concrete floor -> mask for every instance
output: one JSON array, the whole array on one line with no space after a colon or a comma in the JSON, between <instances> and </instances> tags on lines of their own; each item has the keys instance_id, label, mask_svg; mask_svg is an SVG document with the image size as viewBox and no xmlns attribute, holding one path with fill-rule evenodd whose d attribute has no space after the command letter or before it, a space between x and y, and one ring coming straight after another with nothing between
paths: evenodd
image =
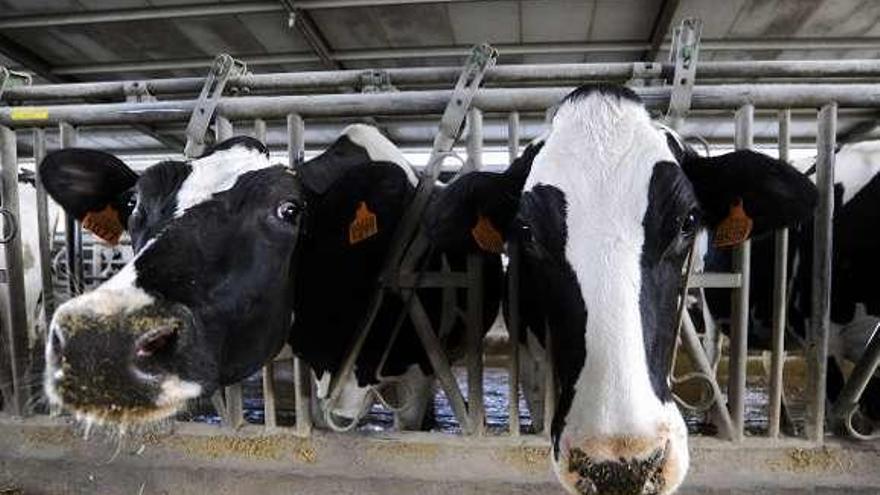
<instances>
[{"instance_id":1,"label":"concrete floor","mask_svg":"<svg viewBox=\"0 0 880 495\"><path fill-rule=\"evenodd\" d=\"M126 438L122 443L105 432L93 432L89 440L63 421L37 417L25 421L0 416L0 495L39 494L213 494L379 494L388 495L479 494L483 495L562 494L550 471L547 443L539 437L471 439L450 435L412 433L400 435L342 435L318 432L308 439L300 439L281 429L271 433L259 427L245 427L235 435L218 427L194 424L175 424L175 435L168 435L171 427ZM692 468L681 494L880 494L880 444L857 444L832 441L820 449L798 440L774 442L750 437L739 447L710 438L691 438Z\"/></svg>"}]
</instances>

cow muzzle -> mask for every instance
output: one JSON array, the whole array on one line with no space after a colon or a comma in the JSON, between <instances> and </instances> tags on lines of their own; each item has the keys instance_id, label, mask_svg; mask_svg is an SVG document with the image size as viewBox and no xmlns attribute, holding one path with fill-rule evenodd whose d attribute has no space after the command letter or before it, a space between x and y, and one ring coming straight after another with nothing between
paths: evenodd
<instances>
[{"instance_id":1,"label":"cow muzzle","mask_svg":"<svg viewBox=\"0 0 880 495\"><path fill-rule=\"evenodd\" d=\"M649 439L633 437L619 437L586 442L578 446L571 446L564 450L556 464L558 476L569 492L581 495L666 495L676 490L686 469L687 455L682 459L672 439L666 438Z\"/></svg>"}]
</instances>

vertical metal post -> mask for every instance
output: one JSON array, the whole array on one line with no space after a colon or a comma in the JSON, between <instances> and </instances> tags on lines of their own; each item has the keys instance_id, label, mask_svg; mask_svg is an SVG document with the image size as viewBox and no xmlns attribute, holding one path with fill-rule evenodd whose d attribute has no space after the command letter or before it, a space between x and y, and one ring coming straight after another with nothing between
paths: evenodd
<instances>
[{"instance_id":1,"label":"vertical metal post","mask_svg":"<svg viewBox=\"0 0 880 495\"><path fill-rule=\"evenodd\" d=\"M82 233L81 226L75 217L65 213L66 258L68 274L68 295L73 298L84 290L83 272L82 265L83 256L82 251ZM63 122L59 124L60 142L62 148L66 148L75 147L77 135L75 128L69 124Z\"/></svg>"},{"instance_id":2,"label":"vertical metal post","mask_svg":"<svg viewBox=\"0 0 880 495\"><path fill-rule=\"evenodd\" d=\"M482 157L483 149L483 115L481 110L473 106L468 112L467 119L469 130L466 141L467 159L465 165L465 172L469 171L480 170L483 168L483 161Z\"/></svg>"},{"instance_id":3,"label":"vertical metal post","mask_svg":"<svg viewBox=\"0 0 880 495\"><path fill-rule=\"evenodd\" d=\"M262 375L262 381L264 405L265 428L273 428L277 427L277 417L276 392L274 378L274 361L270 360L264 365ZM261 142L267 143L267 128L266 121L262 119L254 119L254 137Z\"/></svg>"},{"instance_id":4,"label":"vertical metal post","mask_svg":"<svg viewBox=\"0 0 880 495\"><path fill-rule=\"evenodd\" d=\"M292 168L297 166L304 161L304 123L302 117L297 114L289 114L287 117L288 141L288 145L289 163Z\"/></svg>"},{"instance_id":5,"label":"vertical metal post","mask_svg":"<svg viewBox=\"0 0 880 495\"><path fill-rule=\"evenodd\" d=\"M783 382L783 376L785 357L784 337L787 317L787 286L788 272L787 268L788 250L788 228L782 228L775 233L775 253L773 299L773 329L771 363L769 386L769 416L768 437L775 439L779 437L782 406ZM791 109L784 109L778 113L778 148L780 160L789 161Z\"/></svg>"},{"instance_id":6,"label":"vertical metal post","mask_svg":"<svg viewBox=\"0 0 880 495\"><path fill-rule=\"evenodd\" d=\"M734 429L732 436L733 441L741 441L743 437L746 381L747 375L749 307L750 279L750 264L751 248L750 241L746 241L735 250L733 258L734 272L741 273L741 286L732 293L731 334L728 392ZM735 148L740 149L750 149L753 144L753 131L754 105L746 104L735 112Z\"/></svg>"},{"instance_id":7,"label":"vertical metal post","mask_svg":"<svg viewBox=\"0 0 880 495\"><path fill-rule=\"evenodd\" d=\"M50 220L49 216L47 194L40 178L39 166L46 154L45 130L37 127L34 131L33 149L35 165L35 178L37 222L43 305L43 312L45 328L49 328L55 306L54 293L51 271L51 254L52 240L50 236Z\"/></svg>"},{"instance_id":8,"label":"vertical metal post","mask_svg":"<svg viewBox=\"0 0 880 495\"><path fill-rule=\"evenodd\" d=\"M468 293L467 312L467 332L469 344L467 354L468 384L468 411L473 427L473 433L479 435L483 433L485 428L484 419L485 414L483 400L483 315L483 260L480 254L470 254L467 260Z\"/></svg>"},{"instance_id":9,"label":"vertical metal post","mask_svg":"<svg viewBox=\"0 0 880 495\"><path fill-rule=\"evenodd\" d=\"M4 338L0 338L0 342L5 341L6 349L0 348L0 352L8 352L12 379L12 410L15 415L25 416L28 399L28 385L26 381L28 349L28 338L24 275L24 264L21 237L22 230L18 189L18 172L16 132L6 127L0 125L0 189L3 207L11 213L12 221L17 223L18 233L3 246L7 273L7 285L0 284L0 290L4 290L9 295L5 299L10 307L0 309L7 317L3 318L1 325L6 334Z\"/></svg>"},{"instance_id":10,"label":"vertical metal post","mask_svg":"<svg viewBox=\"0 0 880 495\"><path fill-rule=\"evenodd\" d=\"M293 360L294 370L296 429L296 434L303 437L311 435L312 426L310 402L312 398L311 389L311 374L308 364L295 356ZM287 120L289 167L294 168L300 165L304 160L304 138L305 132L303 119L297 114L288 114Z\"/></svg>"},{"instance_id":11,"label":"vertical metal post","mask_svg":"<svg viewBox=\"0 0 880 495\"><path fill-rule=\"evenodd\" d=\"M224 140L228 139L232 137L234 132L233 125L229 119L221 115L217 115L215 121L215 129L214 127L216 142L220 142Z\"/></svg>"},{"instance_id":12,"label":"vertical metal post","mask_svg":"<svg viewBox=\"0 0 880 495\"><path fill-rule=\"evenodd\" d=\"M254 119L254 137L262 143L267 144L267 125L265 119Z\"/></svg>"},{"instance_id":13,"label":"vertical metal post","mask_svg":"<svg viewBox=\"0 0 880 495\"><path fill-rule=\"evenodd\" d=\"M521 327L519 301L520 259L518 242L508 242L508 288L509 312L508 316L509 364L509 385L508 389L509 403L508 411L509 421L509 432L511 436L518 436L520 432L519 387L519 344ZM519 155L520 125L520 117L518 111L512 111L508 117L508 143L509 163L513 162Z\"/></svg>"},{"instance_id":14,"label":"vertical metal post","mask_svg":"<svg viewBox=\"0 0 880 495\"><path fill-rule=\"evenodd\" d=\"M834 171L837 121L837 104L832 102L823 106L818 114L816 181L819 194L819 199L814 220L814 233L812 287L812 312L807 337L808 390L814 391L807 404L807 434L809 439L818 443L822 443L824 435L828 341L830 322L830 298L832 274L833 219L834 199Z\"/></svg>"},{"instance_id":15,"label":"vertical metal post","mask_svg":"<svg viewBox=\"0 0 880 495\"><path fill-rule=\"evenodd\" d=\"M509 303L508 318L509 361L508 365L509 381L508 393L509 397L509 432L512 437L520 435L519 384L519 346L521 326L519 300L520 262L519 244L515 241L508 243L508 299Z\"/></svg>"}]
</instances>

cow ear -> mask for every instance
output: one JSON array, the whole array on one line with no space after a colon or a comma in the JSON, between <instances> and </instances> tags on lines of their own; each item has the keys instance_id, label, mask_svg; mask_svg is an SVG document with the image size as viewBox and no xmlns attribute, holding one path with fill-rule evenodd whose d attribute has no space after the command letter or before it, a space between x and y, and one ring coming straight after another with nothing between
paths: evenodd
<instances>
[{"instance_id":1,"label":"cow ear","mask_svg":"<svg viewBox=\"0 0 880 495\"><path fill-rule=\"evenodd\" d=\"M46 191L64 210L82 223L84 227L111 244L117 243L131 211L128 200L132 188L138 180L138 175L115 156L101 151L88 149L69 148L49 153L40 165L40 177Z\"/></svg>"},{"instance_id":2,"label":"cow ear","mask_svg":"<svg viewBox=\"0 0 880 495\"><path fill-rule=\"evenodd\" d=\"M817 202L817 189L810 179L786 162L749 150L740 150L715 157L702 157L690 152L682 158L682 168L692 183L704 213L705 221L715 233L715 245L721 247L735 245L753 236L759 236L776 229L797 224L811 216Z\"/></svg>"},{"instance_id":3,"label":"cow ear","mask_svg":"<svg viewBox=\"0 0 880 495\"><path fill-rule=\"evenodd\" d=\"M530 144L520 157L516 159L504 173L474 172L461 176L438 193L430 205L425 216L425 228L434 245L442 250L466 249L475 246L487 252L502 253L507 234L519 209L520 196L534 158L543 146L543 142Z\"/></svg>"}]
</instances>

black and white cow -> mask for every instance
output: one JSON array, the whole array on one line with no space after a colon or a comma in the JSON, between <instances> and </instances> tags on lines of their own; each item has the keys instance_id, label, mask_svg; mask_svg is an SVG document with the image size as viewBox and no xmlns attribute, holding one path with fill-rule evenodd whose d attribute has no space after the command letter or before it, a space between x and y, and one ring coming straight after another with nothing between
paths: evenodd
<instances>
[{"instance_id":1,"label":"black and white cow","mask_svg":"<svg viewBox=\"0 0 880 495\"><path fill-rule=\"evenodd\" d=\"M842 368L846 362L856 362L862 355L880 319L880 291L876 288L880 275L880 261L876 258L880 250L880 190L880 141L866 141L842 146L836 154L835 165L831 310L831 326L829 340L828 396L833 402L843 386ZM787 344L802 344L811 315L812 293L813 225L812 218L790 232L789 270L792 293L789 298L788 323L792 337ZM751 297L749 334L750 348L770 349L772 323L773 257L774 243L772 239L758 239L753 243ZM873 379L863 397L861 410L874 421L880 421L880 380ZM707 301L713 314L723 322L730 317L730 300L725 291L707 290ZM707 270L718 271L730 269L729 253L710 250L707 259ZM814 159L796 163L811 180L815 180Z\"/></svg>"},{"instance_id":2,"label":"black and white cow","mask_svg":"<svg viewBox=\"0 0 880 495\"><path fill-rule=\"evenodd\" d=\"M579 88L565 98L552 121L552 129L544 141L532 145L525 153L534 155L519 213L523 259L521 291L523 320L542 343L544 327L550 331L558 400L551 428L553 466L563 485L572 493L666 494L676 491L688 469L687 432L666 380L674 336L675 310L684 261L700 226L714 227L727 216L732 206L741 200L758 234L795 221L811 213L816 197L815 187L788 165L752 151L741 151L706 160L680 146L672 134L655 126L637 95L625 88L598 85Z\"/></svg>"},{"instance_id":3,"label":"black and white cow","mask_svg":"<svg viewBox=\"0 0 880 495\"><path fill-rule=\"evenodd\" d=\"M40 167L47 190L64 209L107 238L115 238L126 224L134 246L135 256L119 273L93 291L64 303L55 313L46 350L45 392L49 399L90 421L125 424L156 420L176 413L186 401L253 374L289 340L297 353L312 364L323 382L336 368L364 308L395 227L413 190L414 175L392 144L371 126L350 126L338 142L319 157L295 171L270 163L265 146L249 137L223 141L198 160L160 162L138 176L112 155L92 150L70 149L51 153ZM503 174L475 173L436 193L434 200L456 207L442 209L468 218L432 214L430 231L438 253L446 251L452 260L475 247L468 234L444 227L446 221L470 229L480 211L500 228L512 219L522 184ZM397 308L392 301L380 316L380 326L358 366L354 392L375 382L375 365ZM396 375L426 360L412 348L411 335L402 335L383 375ZM499 305L501 276L499 255L487 255L487 304ZM511 203L506 217L495 214L496 197ZM343 405L356 413L357 397ZM373 220L355 226L359 214ZM489 191L482 181L501 184ZM291 309L296 316L290 331Z\"/></svg>"}]
</instances>

